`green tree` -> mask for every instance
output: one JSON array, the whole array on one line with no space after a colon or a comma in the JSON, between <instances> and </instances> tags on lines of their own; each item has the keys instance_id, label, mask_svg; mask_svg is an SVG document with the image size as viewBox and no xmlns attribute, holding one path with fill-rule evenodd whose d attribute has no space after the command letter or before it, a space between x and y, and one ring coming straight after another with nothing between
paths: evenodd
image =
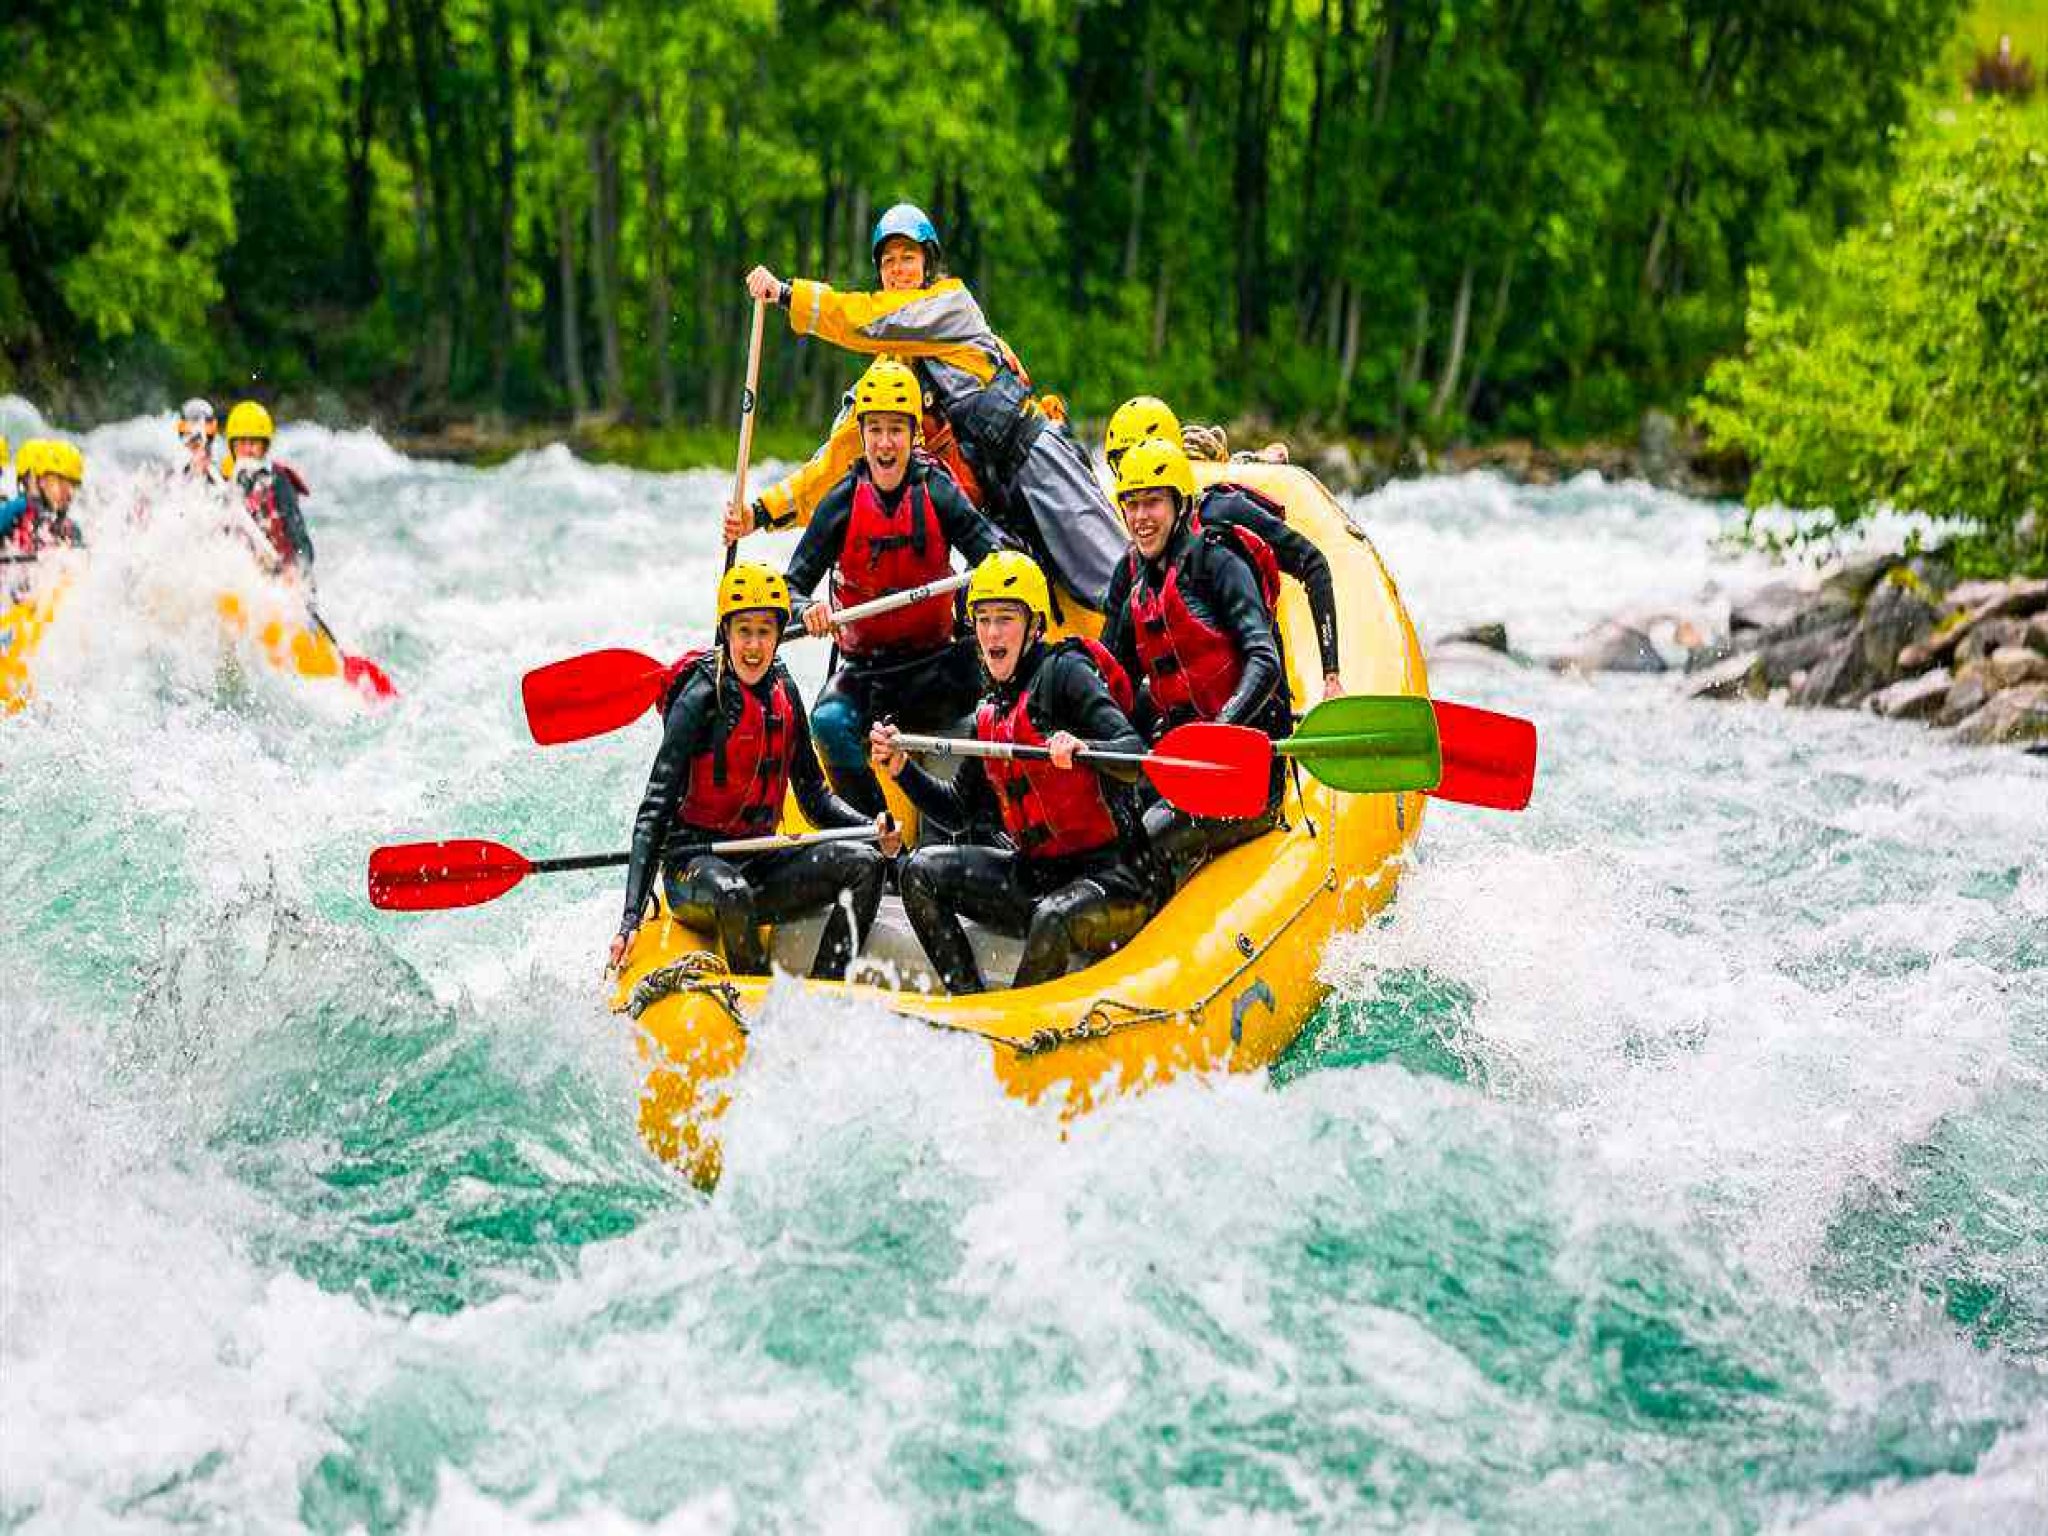
<instances>
[{"instance_id":1,"label":"green tree","mask_svg":"<svg viewBox=\"0 0 2048 1536\"><path fill-rule=\"evenodd\" d=\"M1745 352L1713 368L1699 411L1716 445L1741 451L1755 466L1750 503L1824 509L1801 530L1806 538L1832 535L1889 506L1916 510L1955 530L1968 563L1982 569L2048 566L2041 517L2048 514L2048 129L2042 116L1995 105L1922 115L1907 136L1902 167L1880 218L1856 229L1827 254L1808 295L1781 303L1767 282L1756 283Z\"/></svg>"}]
</instances>

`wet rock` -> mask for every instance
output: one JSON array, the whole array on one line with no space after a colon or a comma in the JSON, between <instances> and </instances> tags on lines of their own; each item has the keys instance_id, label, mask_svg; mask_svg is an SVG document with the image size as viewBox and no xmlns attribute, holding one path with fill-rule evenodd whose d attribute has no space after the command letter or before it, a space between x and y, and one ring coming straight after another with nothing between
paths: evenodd
<instances>
[{"instance_id":1,"label":"wet rock","mask_svg":"<svg viewBox=\"0 0 2048 1536\"><path fill-rule=\"evenodd\" d=\"M1941 708L1951 690L1953 679L1945 667L1921 675L1902 679L1879 691L1869 699L1869 707L1878 714L1889 718L1912 719L1931 717Z\"/></svg>"},{"instance_id":2,"label":"wet rock","mask_svg":"<svg viewBox=\"0 0 2048 1536\"><path fill-rule=\"evenodd\" d=\"M1849 626L1838 622L1835 626L1796 633L1765 645L1761 652L1767 686L1774 687L1793 683L1796 674L1810 670L1849 634Z\"/></svg>"},{"instance_id":3,"label":"wet rock","mask_svg":"<svg viewBox=\"0 0 2048 1536\"><path fill-rule=\"evenodd\" d=\"M1814 593L1792 582L1774 582L1734 599L1730 606L1729 621L1731 633L1738 635L1745 631L1776 632L1797 620L1814 602Z\"/></svg>"},{"instance_id":4,"label":"wet rock","mask_svg":"<svg viewBox=\"0 0 2048 1536\"><path fill-rule=\"evenodd\" d=\"M1499 620L1476 625L1447 634L1436 643L1440 645L1468 644L1505 654L1510 653L1506 625Z\"/></svg>"},{"instance_id":5,"label":"wet rock","mask_svg":"<svg viewBox=\"0 0 2048 1536\"><path fill-rule=\"evenodd\" d=\"M1689 675L1683 686L1684 696L1695 699L1764 698L1768 691L1761 652L1749 652L1728 658Z\"/></svg>"},{"instance_id":6,"label":"wet rock","mask_svg":"<svg viewBox=\"0 0 2048 1536\"><path fill-rule=\"evenodd\" d=\"M1956 678L1951 685L1944 700L1935 712L1935 723L1945 726L1955 725L1972 716L1989 701L1991 690L1980 670L1973 670Z\"/></svg>"},{"instance_id":7,"label":"wet rock","mask_svg":"<svg viewBox=\"0 0 2048 1536\"><path fill-rule=\"evenodd\" d=\"M1555 659L1552 664L1555 670L1585 672L1661 673L1667 669L1666 664L1650 637L1642 631L1617 621L1607 621L1597 627L1570 652Z\"/></svg>"},{"instance_id":8,"label":"wet rock","mask_svg":"<svg viewBox=\"0 0 2048 1536\"><path fill-rule=\"evenodd\" d=\"M1316 452L1310 466L1315 476L1331 489L1346 493L1356 493L1364 484L1358 461L1349 445L1340 440L1325 445Z\"/></svg>"},{"instance_id":9,"label":"wet rock","mask_svg":"<svg viewBox=\"0 0 2048 1536\"><path fill-rule=\"evenodd\" d=\"M2048 612L2034 617L2029 623L2025 635L2025 644L2037 651L2048 654Z\"/></svg>"},{"instance_id":10,"label":"wet rock","mask_svg":"<svg viewBox=\"0 0 2048 1536\"><path fill-rule=\"evenodd\" d=\"M2014 615L2025 616L2048 608L2048 579L2022 579L2006 581L1971 581L1955 586L1946 596L1946 606L1953 610L1969 612L1972 622Z\"/></svg>"},{"instance_id":11,"label":"wet rock","mask_svg":"<svg viewBox=\"0 0 2048 1536\"><path fill-rule=\"evenodd\" d=\"M1998 649L2024 645L2028 627L2026 621L2012 618L1992 618L1971 625L1958 641L1954 653L1957 663L1963 665L1980 662Z\"/></svg>"},{"instance_id":12,"label":"wet rock","mask_svg":"<svg viewBox=\"0 0 2048 1536\"><path fill-rule=\"evenodd\" d=\"M1901 580L1896 573L1877 584L1865 605L1859 629L1864 664L1874 679L1887 682L1898 676L1901 669L1901 651L1930 635L1939 616L1937 606L1912 578Z\"/></svg>"},{"instance_id":13,"label":"wet rock","mask_svg":"<svg viewBox=\"0 0 2048 1536\"><path fill-rule=\"evenodd\" d=\"M1857 703L1878 680L1867 664L1859 636L1853 634L1835 642L1822 658L1806 671L1806 675L1792 686L1791 703L1801 707L1835 706Z\"/></svg>"},{"instance_id":14,"label":"wet rock","mask_svg":"<svg viewBox=\"0 0 2048 1536\"><path fill-rule=\"evenodd\" d=\"M2036 682L1998 692L1956 728L1956 739L1974 744L1995 744L2048 740L2048 682Z\"/></svg>"},{"instance_id":15,"label":"wet rock","mask_svg":"<svg viewBox=\"0 0 2048 1536\"><path fill-rule=\"evenodd\" d=\"M1898 555L1886 553L1856 557L1833 569L1823 576L1820 589L1823 596L1851 606L1860 606L1888 571L1901 563Z\"/></svg>"},{"instance_id":16,"label":"wet rock","mask_svg":"<svg viewBox=\"0 0 2048 1536\"><path fill-rule=\"evenodd\" d=\"M1985 668L1991 686L2001 690L2039 682L2048 682L2048 656L2019 645L2007 645L1996 650L1986 659Z\"/></svg>"},{"instance_id":17,"label":"wet rock","mask_svg":"<svg viewBox=\"0 0 2048 1536\"><path fill-rule=\"evenodd\" d=\"M1642 477L1654 485L1665 487L1673 486L1685 480L1688 462L1686 445L1678 422L1666 412L1653 409L1644 413L1639 426L1637 449Z\"/></svg>"}]
</instances>

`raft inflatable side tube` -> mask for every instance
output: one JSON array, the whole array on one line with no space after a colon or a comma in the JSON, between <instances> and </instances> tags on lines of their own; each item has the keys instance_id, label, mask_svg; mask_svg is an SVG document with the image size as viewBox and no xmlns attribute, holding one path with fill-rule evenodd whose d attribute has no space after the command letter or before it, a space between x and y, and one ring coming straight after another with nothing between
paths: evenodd
<instances>
[{"instance_id":1,"label":"raft inflatable side tube","mask_svg":"<svg viewBox=\"0 0 2048 1536\"><path fill-rule=\"evenodd\" d=\"M815 996L851 996L960 1038L964 1047L983 1051L1004 1089L1030 1102L1059 1093L1068 1115L1189 1072L1262 1069L1290 1045L1326 994L1317 972L1329 936L1355 927L1393 898L1405 848L1419 832L1425 799L1421 792L1341 796L1303 775L1283 801L1287 825L1216 859L1200 871L1124 950L1041 986L960 997L896 991L866 983L798 982ZM635 1021L647 1073L640 1109L640 1130L651 1149L709 1188L721 1170L717 1123L735 1090L749 1023L761 1008L769 978L727 975L710 937L676 922L663 909L635 934L612 998L613 1009ZM1196 464L1203 485L1228 480L1260 491L1286 506L1289 525L1310 538L1330 561L1338 605L1343 678L1347 693L1427 695L1421 645L1394 583L1363 530L1309 473L1293 465ZM1283 583L1280 614L1295 707L1304 710L1320 699L1320 662L1306 596L1292 581Z\"/></svg>"}]
</instances>

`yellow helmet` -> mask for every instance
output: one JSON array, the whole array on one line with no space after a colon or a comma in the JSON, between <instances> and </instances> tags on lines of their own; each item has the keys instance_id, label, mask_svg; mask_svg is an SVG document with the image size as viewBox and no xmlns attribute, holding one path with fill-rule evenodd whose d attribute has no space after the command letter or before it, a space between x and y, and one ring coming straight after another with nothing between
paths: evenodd
<instances>
[{"instance_id":1,"label":"yellow helmet","mask_svg":"<svg viewBox=\"0 0 2048 1536\"><path fill-rule=\"evenodd\" d=\"M921 420L923 409L922 389L916 373L904 363L884 356L875 360L856 383L853 394L853 410L857 421L871 414L888 413L907 415L915 425Z\"/></svg>"},{"instance_id":2,"label":"yellow helmet","mask_svg":"<svg viewBox=\"0 0 2048 1536\"><path fill-rule=\"evenodd\" d=\"M1110 419L1105 436L1105 457L1113 471L1117 468L1124 453L1149 438L1157 438L1176 443L1181 442L1182 428L1177 416L1163 400L1149 395L1139 395L1119 406Z\"/></svg>"},{"instance_id":3,"label":"yellow helmet","mask_svg":"<svg viewBox=\"0 0 2048 1536\"><path fill-rule=\"evenodd\" d=\"M1116 494L1119 500L1135 492L1165 488L1177 492L1184 503L1192 502L1196 494L1193 473L1185 451L1178 441L1161 438L1148 438L1125 452L1118 467Z\"/></svg>"},{"instance_id":4,"label":"yellow helmet","mask_svg":"<svg viewBox=\"0 0 2048 1536\"><path fill-rule=\"evenodd\" d=\"M269 412L259 403L252 401L241 401L229 411L223 435L231 442L244 438L259 439L268 442L275 437L274 422Z\"/></svg>"},{"instance_id":5,"label":"yellow helmet","mask_svg":"<svg viewBox=\"0 0 2048 1536\"><path fill-rule=\"evenodd\" d=\"M24 489L28 484L31 477L38 472L42 458L44 442L37 438L24 439L16 453L15 464L18 483Z\"/></svg>"},{"instance_id":6,"label":"yellow helmet","mask_svg":"<svg viewBox=\"0 0 2048 1536\"><path fill-rule=\"evenodd\" d=\"M733 613L760 610L777 612L785 621L791 616L791 603L787 584L782 574L763 564L741 563L724 573L719 583L717 599L717 619L720 625Z\"/></svg>"},{"instance_id":7,"label":"yellow helmet","mask_svg":"<svg viewBox=\"0 0 2048 1536\"><path fill-rule=\"evenodd\" d=\"M976 604L988 601L1020 602L1047 624L1051 623L1051 606L1048 582L1041 568L1030 555L1014 550L999 550L987 556L976 569L967 590L967 607L971 613Z\"/></svg>"},{"instance_id":8,"label":"yellow helmet","mask_svg":"<svg viewBox=\"0 0 2048 1536\"><path fill-rule=\"evenodd\" d=\"M36 473L43 475L55 475L77 484L82 483L85 475L84 459L79 449L71 443L59 440L48 440L39 444L38 466Z\"/></svg>"},{"instance_id":9,"label":"yellow helmet","mask_svg":"<svg viewBox=\"0 0 2048 1536\"><path fill-rule=\"evenodd\" d=\"M8 443L4 435L0 435L0 471L4 471L8 467L10 456Z\"/></svg>"}]
</instances>

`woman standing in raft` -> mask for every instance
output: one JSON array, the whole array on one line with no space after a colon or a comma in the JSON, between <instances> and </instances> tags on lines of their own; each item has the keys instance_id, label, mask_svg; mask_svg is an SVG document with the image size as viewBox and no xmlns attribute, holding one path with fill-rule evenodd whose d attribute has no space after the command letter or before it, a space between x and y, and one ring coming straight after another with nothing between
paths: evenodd
<instances>
[{"instance_id":1,"label":"woman standing in raft","mask_svg":"<svg viewBox=\"0 0 2048 1536\"><path fill-rule=\"evenodd\" d=\"M731 971L761 975L769 969L758 926L832 908L810 974L840 980L874 918L883 888L884 857L866 844L843 842L725 857L698 855L679 868L668 861L668 848L775 833L791 786L804 815L820 829L867 825L868 819L831 793L816 758L798 689L775 654L791 607L784 578L765 566L741 564L724 574L718 588L716 643L710 651L685 659L668 685L662 741L635 825L624 912L608 958L616 970L645 914L657 868L663 876L670 909L681 923L717 933ZM890 858L901 848L887 814L872 819Z\"/></svg>"},{"instance_id":2,"label":"woman standing in raft","mask_svg":"<svg viewBox=\"0 0 2048 1536\"><path fill-rule=\"evenodd\" d=\"M938 232L927 215L912 204L896 204L874 227L871 248L882 290L874 293L840 293L813 279L784 281L760 265L746 279L752 297L787 308L793 331L852 351L898 357L915 368L927 398L950 427L983 492L990 517L1027 547L1042 552L1060 582L1088 607L1100 609L1123 544L1122 532L1084 452L1062 421L1053 421L1032 397L1029 377L1010 347L992 330L973 296L959 279L941 275ZM855 427L842 415L830 439L805 467L749 508L729 508L725 532L730 542L754 526L783 527L807 518L810 504L845 473L859 451Z\"/></svg>"},{"instance_id":3,"label":"woman standing in raft","mask_svg":"<svg viewBox=\"0 0 2048 1536\"><path fill-rule=\"evenodd\" d=\"M986 984L961 918L1025 941L1013 986L1026 987L1064 975L1073 955L1098 958L1121 948L1157 909L1162 883L1144 845L1131 765L1075 761L1084 742L1114 752L1141 753L1144 745L1112 690L1123 675L1092 640L1045 641L1051 606L1046 577L1028 555L1004 551L982 562L967 593L988 690L976 714L974 735L980 740L1051 748L1051 760L966 760L950 785L909 763L892 724L874 725L870 738L874 764L897 780L914 805L976 840L919 848L900 877L905 912L945 986L952 993L980 992Z\"/></svg>"}]
</instances>

